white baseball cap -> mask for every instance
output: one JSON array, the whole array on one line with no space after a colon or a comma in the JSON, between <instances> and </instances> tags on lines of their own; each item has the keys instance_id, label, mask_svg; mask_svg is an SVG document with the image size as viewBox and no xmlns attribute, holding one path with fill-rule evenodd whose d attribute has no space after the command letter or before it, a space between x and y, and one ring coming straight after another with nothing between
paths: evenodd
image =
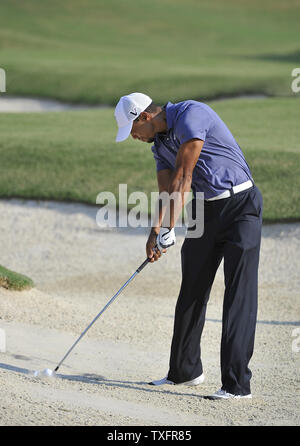
<instances>
[{"instance_id":1,"label":"white baseball cap","mask_svg":"<svg viewBox=\"0 0 300 446\"><path fill-rule=\"evenodd\" d=\"M115 109L114 115L118 125L118 133L116 138L116 142L121 142L128 138L130 134L132 129L133 121L152 103L152 99L148 96L144 94L136 92L125 96L121 97Z\"/></svg>"}]
</instances>

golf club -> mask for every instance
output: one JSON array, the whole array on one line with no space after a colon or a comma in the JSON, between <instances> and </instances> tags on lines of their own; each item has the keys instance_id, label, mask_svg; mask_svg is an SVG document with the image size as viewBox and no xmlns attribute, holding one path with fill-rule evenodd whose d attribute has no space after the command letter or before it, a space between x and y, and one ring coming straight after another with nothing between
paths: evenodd
<instances>
[{"instance_id":1,"label":"golf club","mask_svg":"<svg viewBox=\"0 0 300 446\"><path fill-rule=\"evenodd\" d=\"M33 376L38 376L40 373L45 376L53 376L57 372L59 368L74 348L90 328L103 313L124 289L134 278L149 262L151 258L147 258L137 269L134 273L109 301L81 334L64 356L53 371L50 369L46 369L41 372L35 371Z\"/></svg>"}]
</instances>

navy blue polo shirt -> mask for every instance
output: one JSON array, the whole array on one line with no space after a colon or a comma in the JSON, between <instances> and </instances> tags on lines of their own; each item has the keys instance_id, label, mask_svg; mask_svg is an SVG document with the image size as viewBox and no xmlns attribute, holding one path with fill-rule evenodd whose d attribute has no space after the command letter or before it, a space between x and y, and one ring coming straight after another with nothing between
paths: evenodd
<instances>
[{"instance_id":1,"label":"navy blue polo shirt","mask_svg":"<svg viewBox=\"0 0 300 446\"><path fill-rule=\"evenodd\" d=\"M206 104L196 101L189 100L173 104L169 101L165 106L168 132L156 134L152 150L156 163L157 171L164 169L174 169L178 150L181 145L191 139L196 138L204 141L203 147L193 172L192 181L192 190L195 196L196 191L204 193L204 200L218 195L234 186L249 180L253 180L250 169L246 161L241 149L226 125L218 115Z\"/></svg>"}]
</instances>

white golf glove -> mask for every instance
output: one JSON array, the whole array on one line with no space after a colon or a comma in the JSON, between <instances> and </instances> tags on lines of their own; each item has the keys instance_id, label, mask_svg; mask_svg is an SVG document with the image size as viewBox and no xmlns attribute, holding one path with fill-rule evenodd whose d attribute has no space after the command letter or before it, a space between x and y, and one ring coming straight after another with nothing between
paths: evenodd
<instances>
[{"instance_id":1,"label":"white golf glove","mask_svg":"<svg viewBox=\"0 0 300 446\"><path fill-rule=\"evenodd\" d=\"M174 228L170 229L161 227L160 232L157 236L157 241L156 239L158 249L161 251L170 247L175 244L176 240Z\"/></svg>"}]
</instances>

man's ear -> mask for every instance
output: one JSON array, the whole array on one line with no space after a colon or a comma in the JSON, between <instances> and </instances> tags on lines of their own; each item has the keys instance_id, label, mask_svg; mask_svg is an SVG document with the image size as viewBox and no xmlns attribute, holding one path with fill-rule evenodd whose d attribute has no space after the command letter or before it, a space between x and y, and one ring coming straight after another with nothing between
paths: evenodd
<instances>
[{"instance_id":1,"label":"man's ear","mask_svg":"<svg viewBox=\"0 0 300 446\"><path fill-rule=\"evenodd\" d=\"M149 119L150 118L150 114L144 111L140 113L139 118L140 119L143 121L145 121Z\"/></svg>"}]
</instances>

